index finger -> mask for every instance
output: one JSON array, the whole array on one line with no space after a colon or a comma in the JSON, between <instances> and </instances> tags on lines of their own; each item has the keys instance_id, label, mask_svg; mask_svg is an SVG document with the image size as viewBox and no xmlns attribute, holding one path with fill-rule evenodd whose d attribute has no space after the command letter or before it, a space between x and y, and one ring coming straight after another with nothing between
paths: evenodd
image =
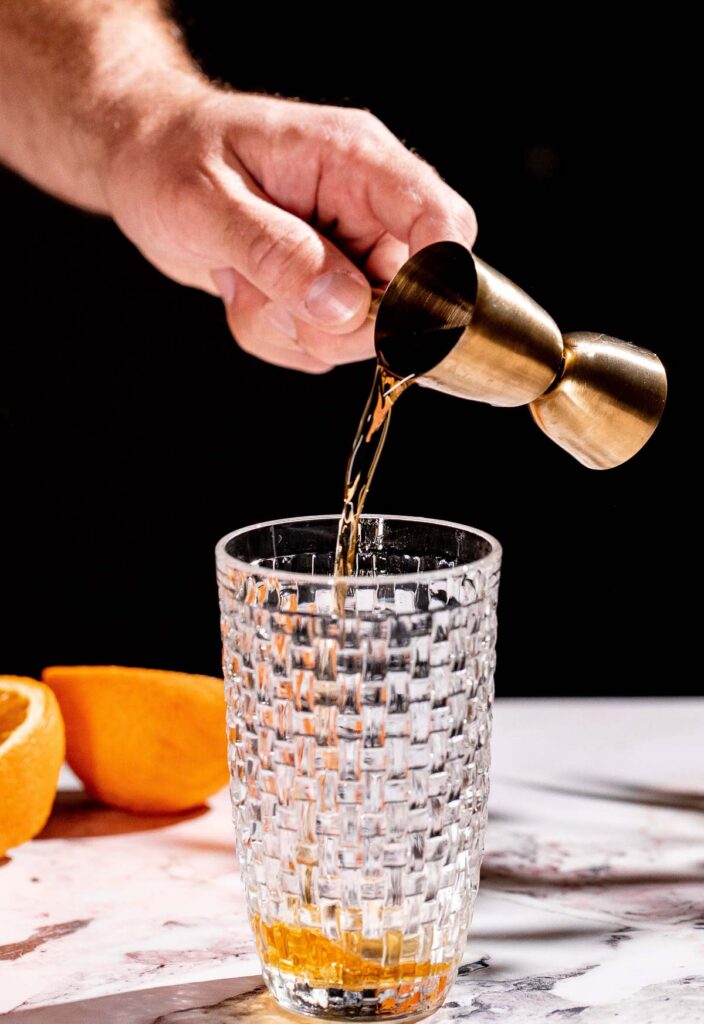
<instances>
[{"instance_id":1,"label":"index finger","mask_svg":"<svg viewBox=\"0 0 704 1024\"><path fill-rule=\"evenodd\" d=\"M446 240L456 241L471 249L477 237L477 220L473 209L467 200L447 184L433 166L411 151L378 118L371 118L371 128L359 138L352 169L358 186L360 175L363 179L370 212L388 232L409 245L409 256L430 243Z\"/></svg>"}]
</instances>

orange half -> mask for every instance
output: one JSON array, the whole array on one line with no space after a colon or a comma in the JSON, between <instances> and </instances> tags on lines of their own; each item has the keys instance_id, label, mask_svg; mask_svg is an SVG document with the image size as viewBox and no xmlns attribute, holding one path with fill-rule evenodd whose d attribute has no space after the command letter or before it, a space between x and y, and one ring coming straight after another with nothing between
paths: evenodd
<instances>
[{"instance_id":1,"label":"orange half","mask_svg":"<svg viewBox=\"0 0 704 1024\"><path fill-rule=\"evenodd\" d=\"M0 856L39 833L49 817L55 796L59 773L65 752L64 728L58 703L51 689L38 681L23 677L0 676Z\"/></svg>"},{"instance_id":2,"label":"orange half","mask_svg":"<svg viewBox=\"0 0 704 1024\"><path fill-rule=\"evenodd\" d=\"M56 694L66 723L67 761L90 794L107 804L127 810L146 813L177 812L197 807L228 782L223 681L209 676L118 666L55 666L46 668L41 676Z\"/></svg>"}]
</instances>

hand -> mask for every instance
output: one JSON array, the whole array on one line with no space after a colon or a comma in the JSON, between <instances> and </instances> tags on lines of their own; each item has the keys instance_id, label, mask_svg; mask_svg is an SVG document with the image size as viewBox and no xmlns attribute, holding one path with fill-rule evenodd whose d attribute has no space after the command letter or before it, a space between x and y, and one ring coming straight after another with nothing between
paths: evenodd
<instances>
[{"instance_id":1,"label":"hand","mask_svg":"<svg viewBox=\"0 0 704 1024\"><path fill-rule=\"evenodd\" d=\"M197 87L188 102L165 100L147 126L119 144L107 164L105 192L110 212L125 233L155 266L175 280L222 296L233 335L244 350L277 365L320 374L335 365L373 357L373 322L369 317L371 282L387 283L410 255L432 242L451 238L471 248L476 238L476 219L470 204L444 182L434 167L409 151L380 120L366 110L315 104L257 94L229 93L209 87Z\"/></svg>"}]
</instances>

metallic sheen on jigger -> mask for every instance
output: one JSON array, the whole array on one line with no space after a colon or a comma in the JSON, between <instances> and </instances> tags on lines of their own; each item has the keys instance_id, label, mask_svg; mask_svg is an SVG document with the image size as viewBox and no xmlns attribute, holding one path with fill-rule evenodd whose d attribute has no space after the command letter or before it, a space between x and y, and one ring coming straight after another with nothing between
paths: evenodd
<instances>
[{"instance_id":1,"label":"metallic sheen on jigger","mask_svg":"<svg viewBox=\"0 0 704 1024\"><path fill-rule=\"evenodd\" d=\"M414 376L418 384L465 398L505 407L528 405L535 422L555 442L588 468L601 469L616 467L632 457L652 435L660 419L667 394L666 370L657 356L644 348L597 333L571 333L563 336L552 318L525 292L458 242L445 241L431 244L414 254L400 269L385 289L376 289L370 315L375 317L375 346L380 361L398 377Z\"/></svg>"}]
</instances>

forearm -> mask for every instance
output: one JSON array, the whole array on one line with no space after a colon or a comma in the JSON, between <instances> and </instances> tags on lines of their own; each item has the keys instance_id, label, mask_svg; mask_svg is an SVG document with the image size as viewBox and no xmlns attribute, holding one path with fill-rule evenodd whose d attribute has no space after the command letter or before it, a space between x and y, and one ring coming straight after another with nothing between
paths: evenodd
<instances>
[{"instance_id":1,"label":"forearm","mask_svg":"<svg viewBox=\"0 0 704 1024\"><path fill-rule=\"evenodd\" d=\"M123 138L147 131L158 118L160 107L178 97L194 96L208 87L182 45L175 24L169 20L159 0L2 0L0 7L0 160L40 187L72 203L99 212L109 212L104 190L105 168L115 148Z\"/></svg>"},{"instance_id":2,"label":"forearm","mask_svg":"<svg viewBox=\"0 0 704 1024\"><path fill-rule=\"evenodd\" d=\"M447 185L435 168L416 156L370 111L215 87L194 65L164 7L170 0L0 0L0 159L45 190L87 209L108 214L143 255L172 280L222 296L233 335L244 349L275 364L319 374L334 365L375 356L370 281L390 281L406 258L434 241L451 240L471 248L476 236L476 218L470 205Z\"/></svg>"}]
</instances>

